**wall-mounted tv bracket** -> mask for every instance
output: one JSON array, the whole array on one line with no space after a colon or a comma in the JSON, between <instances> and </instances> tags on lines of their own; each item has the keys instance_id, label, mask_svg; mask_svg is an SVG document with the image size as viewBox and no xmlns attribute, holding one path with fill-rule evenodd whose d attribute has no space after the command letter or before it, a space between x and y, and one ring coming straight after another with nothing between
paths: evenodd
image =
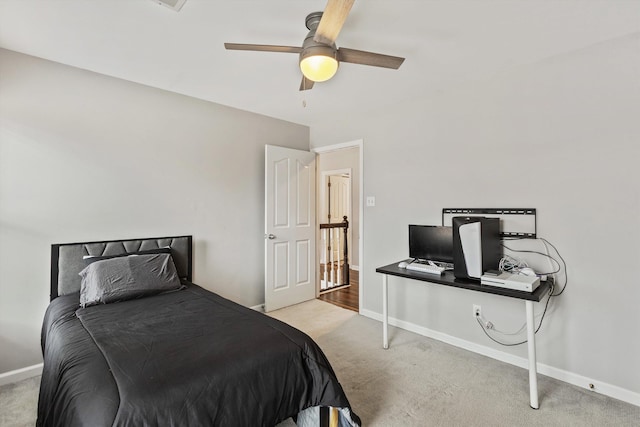
<instances>
[{"instance_id":1,"label":"wall-mounted tv bracket","mask_svg":"<svg viewBox=\"0 0 640 427\"><path fill-rule=\"evenodd\" d=\"M536 208L443 208L442 213L442 225L447 226L452 226L452 217L463 216L474 216L499 218L501 227L501 236L508 237L536 238Z\"/></svg>"}]
</instances>

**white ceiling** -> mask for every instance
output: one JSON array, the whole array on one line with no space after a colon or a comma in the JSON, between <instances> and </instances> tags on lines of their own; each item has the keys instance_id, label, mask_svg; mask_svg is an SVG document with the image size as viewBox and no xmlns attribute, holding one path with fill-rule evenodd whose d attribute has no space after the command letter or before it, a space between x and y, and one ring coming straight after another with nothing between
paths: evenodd
<instances>
[{"instance_id":1,"label":"white ceiling","mask_svg":"<svg viewBox=\"0 0 640 427\"><path fill-rule=\"evenodd\" d=\"M337 41L339 46L405 57L406 61L398 71L343 63L334 78L305 92L298 91L301 78L296 54L231 51L224 50L223 42L291 45L300 46L307 32L304 22L307 13L324 9L325 0L187 0L181 11L176 12L148 0L0 0L0 47L139 83L310 126L348 114L391 106L405 99L426 96L508 73L510 69L581 49L597 43L640 31L640 0L393 0L357 0Z\"/></svg>"}]
</instances>

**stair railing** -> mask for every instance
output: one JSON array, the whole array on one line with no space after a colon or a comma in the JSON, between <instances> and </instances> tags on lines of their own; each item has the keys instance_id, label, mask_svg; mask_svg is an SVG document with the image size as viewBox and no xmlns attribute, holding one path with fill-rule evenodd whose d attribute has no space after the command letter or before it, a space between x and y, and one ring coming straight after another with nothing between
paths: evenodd
<instances>
[{"instance_id":1,"label":"stair railing","mask_svg":"<svg viewBox=\"0 0 640 427\"><path fill-rule=\"evenodd\" d=\"M349 271L348 242L347 238L349 223L345 215L342 222L338 223L320 224L322 248L321 255L321 291L349 284Z\"/></svg>"}]
</instances>

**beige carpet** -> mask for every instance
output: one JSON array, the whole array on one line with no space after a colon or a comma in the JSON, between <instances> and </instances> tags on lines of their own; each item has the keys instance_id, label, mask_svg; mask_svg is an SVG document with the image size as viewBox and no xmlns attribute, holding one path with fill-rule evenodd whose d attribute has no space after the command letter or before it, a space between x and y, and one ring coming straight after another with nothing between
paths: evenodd
<instances>
[{"instance_id":1,"label":"beige carpet","mask_svg":"<svg viewBox=\"0 0 640 427\"><path fill-rule=\"evenodd\" d=\"M434 340L390 326L390 349L382 349L382 330L381 323L318 300L314 300L271 313L275 317L299 328L314 338L330 360L355 412L361 417L364 426L640 426L640 407L632 405L540 375L539 381L540 410L532 410L529 405L528 371Z\"/></svg>"},{"instance_id":2,"label":"beige carpet","mask_svg":"<svg viewBox=\"0 0 640 427\"><path fill-rule=\"evenodd\" d=\"M37 418L37 408L38 392L40 377L38 376L21 381L17 383L10 384L0 387L0 427L19 427L34 426Z\"/></svg>"},{"instance_id":3,"label":"beige carpet","mask_svg":"<svg viewBox=\"0 0 640 427\"><path fill-rule=\"evenodd\" d=\"M396 328L390 328L390 349L381 349L381 323L318 300L308 302L270 313L274 317L291 324L307 333L317 341L331 362L355 412L361 417L365 426L640 426L640 408L543 376L539 374L540 410L532 410L528 404L528 371ZM33 426L36 418L36 406L39 377L0 387L0 426ZM278 427L295 425L289 419Z\"/></svg>"}]
</instances>

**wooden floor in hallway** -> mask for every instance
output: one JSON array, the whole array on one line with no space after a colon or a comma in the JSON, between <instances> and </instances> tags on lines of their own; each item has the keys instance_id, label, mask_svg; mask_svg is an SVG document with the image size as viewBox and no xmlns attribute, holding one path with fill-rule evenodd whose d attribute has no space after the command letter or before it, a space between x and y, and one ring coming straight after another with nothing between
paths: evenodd
<instances>
[{"instance_id":1,"label":"wooden floor in hallway","mask_svg":"<svg viewBox=\"0 0 640 427\"><path fill-rule=\"evenodd\" d=\"M318 299L325 301L340 307L358 312L359 310L359 272L351 269L349 271L349 286L325 293L319 296Z\"/></svg>"}]
</instances>

